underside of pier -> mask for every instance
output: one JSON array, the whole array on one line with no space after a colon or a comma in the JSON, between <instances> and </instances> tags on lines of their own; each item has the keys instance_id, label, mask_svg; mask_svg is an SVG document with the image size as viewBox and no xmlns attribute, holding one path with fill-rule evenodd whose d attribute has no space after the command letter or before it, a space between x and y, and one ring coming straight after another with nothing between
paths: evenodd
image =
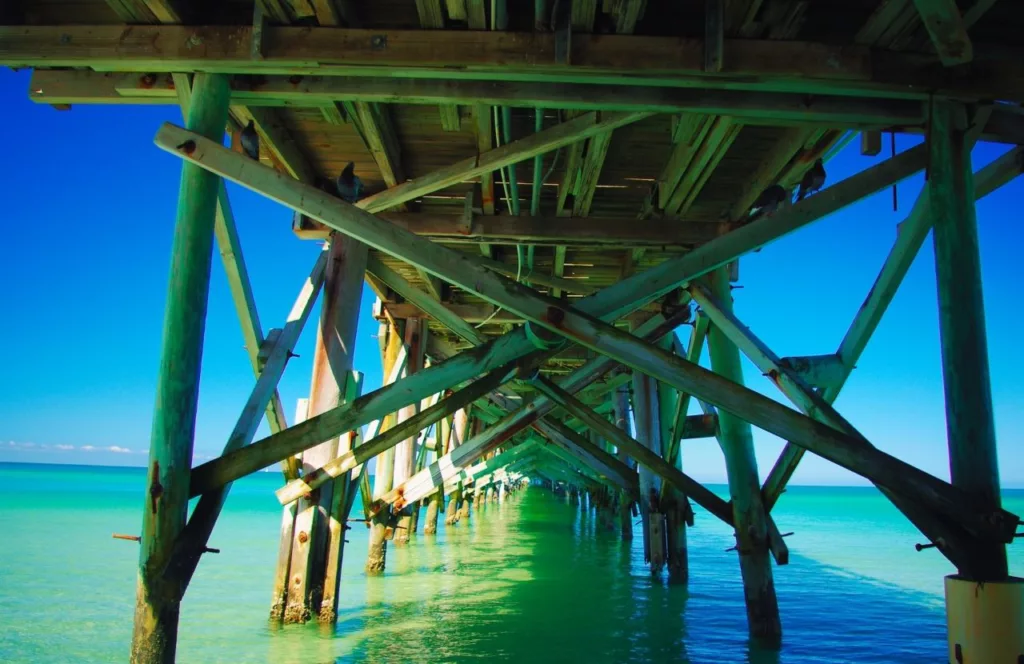
<instances>
[{"instance_id":1,"label":"underside of pier","mask_svg":"<svg viewBox=\"0 0 1024 664\"><path fill-rule=\"evenodd\" d=\"M676 584L688 581L687 530L698 514L733 526L751 637L771 647L783 638L771 567L788 564L788 548L771 512L807 451L871 481L960 572L951 583L1012 587L1005 554L1020 519L1001 509L974 203L1022 173L1024 135L1024 5L1008 0L704 0L230 0L26 0L2 3L0 65L33 68L29 98L64 110L85 104L159 104L180 106L182 123L154 127L155 145L183 160L142 533L133 662L173 662L179 606L235 479L280 463L283 530L270 614L283 622L334 621L347 524L358 504L371 532L367 574L385 570L387 548L470 518L470 505L534 480L585 499L628 538L639 514L646 560ZM746 254L923 171L928 180L847 332L831 355L780 357L743 323L730 288ZM928 235L934 241L951 480L932 476L877 448L832 406ZM256 382L221 457L193 467L192 450L208 286L215 245L227 272ZM261 327L224 181L234 182L284 205L296 239L324 245L306 280L296 274L296 305L280 327ZM318 298L322 301L310 394L290 422L276 386ZM366 391L352 352L363 284L375 292L384 387ZM729 501L687 476L683 440L716 437L728 470ZM853 140L878 163L845 179L827 178L829 159ZM752 426L788 441L774 468L758 474ZM778 388L787 406L744 386L743 356ZM1005 154L980 170L972 168L971 149L978 140L1006 144ZM984 636L956 648L979 663L1006 646ZM895 135L918 134L926 140L897 154ZM273 435L254 441L264 417Z\"/></svg>"}]
</instances>

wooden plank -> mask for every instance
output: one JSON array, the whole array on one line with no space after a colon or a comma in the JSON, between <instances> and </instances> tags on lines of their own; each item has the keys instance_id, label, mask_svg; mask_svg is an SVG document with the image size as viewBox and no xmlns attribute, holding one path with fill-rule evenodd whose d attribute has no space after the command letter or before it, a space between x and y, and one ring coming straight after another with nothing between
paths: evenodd
<instances>
[{"instance_id":1,"label":"wooden plank","mask_svg":"<svg viewBox=\"0 0 1024 664\"><path fill-rule=\"evenodd\" d=\"M388 107L376 103L356 102L353 105L357 129L378 168L387 187L394 187L406 180L401 158L398 136L391 119Z\"/></svg>"},{"instance_id":2,"label":"wooden plank","mask_svg":"<svg viewBox=\"0 0 1024 664\"><path fill-rule=\"evenodd\" d=\"M136 26L128 33L120 26L9 26L0 28L0 63L9 66L42 67L88 67L109 71L166 72L217 69L230 72L299 75L353 75L353 66L362 66L358 75L381 75L382 67L395 77L426 75L445 69L446 77L488 79L497 70L531 81L585 82L618 85L637 77L686 76L702 88L800 92L814 94L856 94L868 96L926 98L930 94L1022 101L1023 84L1019 81L1020 59L976 49L975 61L980 65L967 76L955 76L926 56L868 49L864 47L794 41L726 39L724 49L730 56L727 70L714 74L703 73L703 40L648 36L577 34L573 41L573 70L556 63L553 34L431 30L366 31L323 27L268 26L264 34L266 49L264 60L250 58L251 26ZM386 50L374 45L386 42Z\"/></svg>"},{"instance_id":3,"label":"wooden plank","mask_svg":"<svg viewBox=\"0 0 1024 664\"><path fill-rule=\"evenodd\" d=\"M512 142L473 158L461 161L426 176L409 181L391 189L368 197L359 202L359 207L369 211L386 209L398 203L409 201L421 196L511 164L517 163L566 145L648 117L648 113L588 113L576 119Z\"/></svg>"},{"instance_id":4,"label":"wooden plank","mask_svg":"<svg viewBox=\"0 0 1024 664\"><path fill-rule=\"evenodd\" d=\"M682 215L686 213L740 132L743 126L727 116L712 119L709 130L694 152L692 159L681 176L677 185L668 197L663 209L669 215Z\"/></svg>"},{"instance_id":5,"label":"wooden plank","mask_svg":"<svg viewBox=\"0 0 1024 664\"><path fill-rule=\"evenodd\" d=\"M638 22L643 15L646 5L646 0L618 0L617 4L616 27L616 32L620 34L630 34L634 32Z\"/></svg>"},{"instance_id":6,"label":"wooden plank","mask_svg":"<svg viewBox=\"0 0 1024 664\"><path fill-rule=\"evenodd\" d=\"M214 234L216 206L222 180L210 172L186 163L182 172L165 314L156 402L150 447L140 543L137 601L131 651L132 662L155 663L174 661L180 601L187 585L168 580L163 573L173 556L173 547L187 524L189 469L191 465ZM197 75L186 126L200 134L220 143L226 126L230 89L225 75Z\"/></svg>"},{"instance_id":7,"label":"wooden plank","mask_svg":"<svg viewBox=\"0 0 1024 664\"><path fill-rule=\"evenodd\" d=\"M952 66L969 62L973 59L973 47L955 0L914 0L915 5L943 65Z\"/></svg>"},{"instance_id":8,"label":"wooden plank","mask_svg":"<svg viewBox=\"0 0 1024 664\"><path fill-rule=\"evenodd\" d=\"M636 442L645 451L639 454L625 444L623 434L617 429L619 437L611 441L623 448L641 464L638 468L640 495L637 502L640 508L645 562L649 563L651 574L659 574L666 561L665 521L664 516L658 505L662 482L660 473L650 465L650 459L656 459L666 467L673 467L663 460L660 420L660 404L657 381L639 371L633 371L632 400L633 420ZM592 428L596 414L589 412L582 416L577 408L583 404L574 404L569 408L550 393L545 392L570 413ZM605 431L598 429L593 429L602 435ZM543 391L546 385L539 388ZM608 427L613 428L609 422Z\"/></svg>"},{"instance_id":9,"label":"wooden plank","mask_svg":"<svg viewBox=\"0 0 1024 664\"><path fill-rule=\"evenodd\" d=\"M944 384L950 471L953 485L962 490L979 509L989 511L1001 509L1001 497L982 288L981 265L971 166L971 149L974 143L965 138L966 120L963 106L952 102L937 102L933 108L930 138L930 169L927 190L932 219L939 309L939 323ZM958 564L961 572L978 581L1003 581L1008 573L1006 549L1003 542L993 539L974 542L974 550L982 561L975 569L965 569ZM922 14L927 24L929 16ZM932 30L933 40L939 41Z\"/></svg>"}]
</instances>

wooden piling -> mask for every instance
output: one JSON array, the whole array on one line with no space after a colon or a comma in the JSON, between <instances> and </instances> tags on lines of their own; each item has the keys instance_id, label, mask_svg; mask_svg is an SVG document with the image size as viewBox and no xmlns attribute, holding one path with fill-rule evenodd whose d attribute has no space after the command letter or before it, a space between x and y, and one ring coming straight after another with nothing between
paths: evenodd
<instances>
[{"instance_id":1,"label":"wooden piling","mask_svg":"<svg viewBox=\"0 0 1024 664\"><path fill-rule=\"evenodd\" d=\"M345 392L350 381L356 332L367 253L367 246L339 233L331 237L323 303L315 348L308 417L313 417L345 403ZM299 502L293 537L284 623L303 623L315 615L331 623L336 612L336 596L324 597L324 588L327 578L331 576L331 585L336 588L341 559L340 550L334 557L335 569L327 570L331 540L331 521L341 515L331 515L335 489L348 490L337 481L323 485ZM310 472L336 457L339 451L339 438L333 438L304 452L302 456L303 472ZM334 543L340 548L344 543L343 535ZM340 523L335 530L340 533Z\"/></svg>"},{"instance_id":2,"label":"wooden piling","mask_svg":"<svg viewBox=\"0 0 1024 664\"><path fill-rule=\"evenodd\" d=\"M283 506L281 534L279 542L278 559L275 569L275 574L270 614L270 620L276 622L283 621L287 600L291 556L294 530L298 507L298 502L293 502ZM294 424L299 424L308 418L309 398L300 398L297 402Z\"/></svg>"},{"instance_id":3,"label":"wooden piling","mask_svg":"<svg viewBox=\"0 0 1024 664\"><path fill-rule=\"evenodd\" d=\"M385 568L388 532L391 516L390 509L385 509L374 514L371 520L371 526L365 570L367 574L382 574ZM385 344L383 368L385 380L393 382L397 379L396 368L404 343L402 331L389 323L385 323L380 326L380 335L386 338ZM395 452L393 446L375 458L375 474L373 490L373 499L379 499L393 488ZM394 415L388 415L382 422L380 431L384 431L391 427L395 420Z\"/></svg>"},{"instance_id":4,"label":"wooden piling","mask_svg":"<svg viewBox=\"0 0 1024 664\"><path fill-rule=\"evenodd\" d=\"M725 456L741 572L743 581L749 632L754 639L767 646L778 646L782 632L767 543L767 525L761 494L750 424L725 410L719 410L720 443ZM712 367L715 372L742 386L743 376L739 350L713 325L708 331L708 343ZM718 268L705 277L709 288L728 310L732 311L732 297L726 269Z\"/></svg>"},{"instance_id":5,"label":"wooden piling","mask_svg":"<svg viewBox=\"0 0 1024 664\"><path fill-rule=\"evenodd\" d=\"M639 465L640 494L639 501L643 526L645 559L649 563L652 574L659 574L666 561L666 549L664 515L660 506L661 478L655 472L645 465ZM645 374L635 371L633 375L633 404L634 424L637 440L657 455L662 453L659 394L657 381Z\"/></svg>"},{"instance_id":6,"label":"wooden piling","mask_svg":"<svg viewBox=\"0 0 1024 664\"><path fill-rule=\"evenodd\" d=\"M965 143L966 114L961 104L936 101L932 107L928 192L933 219L941 346L951 478L953 485L964 490L982 509L997 510L1001 507L1000 486L991 391L973 177L969 144ZM971 579L983 582L1005 580L1008 574L1006 545L994 539L979 539L973 542L972 552L978 561Z\"/></svg>"},{"instance_id":7,"label":"wooden piling","mask_svg":"<svg viewBox=\"0 0 1024 664\"><path fill-rule=\"evenodd\" d=\"M167 580L165 573L175 543L186 522L189 482L212 257L215 216L221 178L193 164L183 163L176 219L171 251L171 266L165 310L161 355L152 428L140 548L136 605L130 660L136 664L171 663L175 658L180 603L185 589L182 584ZM231 92L227 75L199 73L195 77L186 127L219 143L223 138Z\"/></svg>"},{"instance_id":8,"label":"wooden piling","mask_svg":"<svg viewBox=\"0 0 1024 664\"><path fill-rule=\"evenodd\" d=\"M418 372L423 367L426 327L424 318L408 318L405 323L404 335L407 352L406 376L410 376ZM395 447L394 484L401 484L415 473L415 443L420 432L416 432ZM394 541L395 545L403 545L407 543L415 527L413 515L419 508L419 501L414 501L402 510L398 518ZM413 403L401 409L398 414L398 424L407 420L419 413L420 403Z\"/></svg>"},{"instance_id":9,"label":"wooden piling","mask_svg":"<svg viewBox=\"0 0 1024 664\"><path fill-rule=\"evenodd\" d=\"M436 534L439 516L444 510L445 491L442 487L428 499L423 535L431 535ZM438 458L449 452L451 443L451 419L446 417L436 423L435 431L436 446L434 456Z\"/></svg>"},{"instance_id":10,"label":"wooden piling","mask_svg":"<svg viewBox=\"0 0 1024 664\"><path fill-rule=\"evenodd\" d=\"M633 499L626 490L620 490L618 498L619 504L619 517L621 538L628 541L633 539L633 518L632 511ZM629 433L629 389L624 385L612 394L615 423L618 428ZM631 465L626 451L620 447L617 451L617 458L627 465Z\"/></svg>"},{"instance_id":11,"label":"wooden piling","mask_svg":"<svg viewBox=\"0 0 1024 664\"><path fill-rule=\"evenodd\" d=\"M687 522L689 506L685 494L666 482L662 487L660 507L665 519L666 545L666 556L669 584L685 584L688 580ZM676 408L681 396L679 392L667 384L659 383L658 388L660 436L666 461L674 467L682 469L680 445L672 440ZM659 344L662 348L671 349L674 344L674 335L668 335Z\"/></svg>"}]
</instances>

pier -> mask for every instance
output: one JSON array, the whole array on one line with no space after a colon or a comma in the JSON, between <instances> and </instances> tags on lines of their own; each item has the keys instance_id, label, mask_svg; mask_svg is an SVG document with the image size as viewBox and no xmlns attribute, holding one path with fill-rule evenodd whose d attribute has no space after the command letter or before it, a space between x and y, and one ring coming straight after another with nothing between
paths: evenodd
<instances>
[{"instance_id":1,"label":"pier","mask_svg":"<svg viewBox=\"0 0 1024 664\"><path fill-rule=\"evenodd\" d=\"M606 529L641 538L649 569L678 585L701 573L686 557L694 518L717 519L735 531L734 549L751 639L770 650L785 639L772 568L790 563L786 528L771 512L807 452L871 481L958 571L945 579L950 662L1017 662L1024 654L1024 582L1009 575L1006 548L1017 537L1021 519L1001 506L975 204L1024 171L1024 53L1017 41L1024 24L1024 5L1006 0L864 0L826 4L797 0L267 0L209 3L192 0L24 0L4 3L0 16L0 65L33 69L28 97L66 112L85 105L176 105L182 121L153 127L153 145L182 161L143 513L132 662L173 662L182 601L235 481L271 466L280 474L280 549L267 613L274 622L334 624L348 528L370 529L366 575L387 570L388 550L471 520L480 505L525 489L554 491L592 511ZM831 355L781 356L746 325L732 294L748 253L772 253L774 241L923 172L927 184L902 221L876 279ZM936 477L880 449L833 407L921 247L934 244L947 429L948 477ZM210 277L213 269L225 269L253 373L253 388L219 457L197 464L192 454ZM308 274L276 274L298 293L287 319L270 322L258 315L226 181L277 202L297 241L323 246ZM369 391L353 358L363 289L372 289L384 385ZM717 439L728 474L728 501L686 474L686 440ZM276 389L307 325L318 330L308 398L284 404ZM753 426L788 442L762 484L754 451ZM852 142L878 163L845 178L828 177L829 161ZM972 166L971 149L980 141L1007 145L1005 154L982 168ZM767 378L781 394L776 402L745 385ZM813 306L796 292L779 292L787 307ZM899 134L919 135L923 142L897 152ZM744 357L764 376L743 375ZM256 439L264 419L272 435Z\"/></svg>"}]
</instances>

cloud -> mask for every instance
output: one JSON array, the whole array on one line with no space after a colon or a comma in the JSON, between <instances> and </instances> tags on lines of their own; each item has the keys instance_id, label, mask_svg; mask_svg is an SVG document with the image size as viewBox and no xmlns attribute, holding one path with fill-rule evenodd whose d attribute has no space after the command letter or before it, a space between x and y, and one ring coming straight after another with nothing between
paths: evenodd
<instances>
[{"instance_id":1,"label":"cloud","mask_svg":"<svg viewBox=\"0 0 1024 664\"><path fill-rule=\"evenodd\" d=\"M74 445L59 444L54 446L56 449L65 451L74 449Z\"/></svg>"},{"instance_id":2,"label":"cloud","mask_svg":"<svg viewBox=\"0 0 1024 664\"><path fill-rule=\"evenodd\" d=\"M36 447L35 443L30 442L26 442L8 441L8 447L15 449L31 449Z\"/></svg>"},{"instance_id":3,"label":"cloud","mask_svg":"<svg viewBox=\"0 0 1024 664\"><path fill-rule=\"evenodd\" d=\"M94 446L90 445L86 445L79 448L83 451L95 451L96 449Z\"/></svg>"},{"instance_id":4,"label":"cloud","mask_svg":"<svg viewBox=\"0 0 1024 664\"><path fill-rule=\"evenodd\" d=\"M107 451L118 453L131 453L131 449L117 446L111 446L105 449L109 450Z\"/></svg>"}]
</instances>

